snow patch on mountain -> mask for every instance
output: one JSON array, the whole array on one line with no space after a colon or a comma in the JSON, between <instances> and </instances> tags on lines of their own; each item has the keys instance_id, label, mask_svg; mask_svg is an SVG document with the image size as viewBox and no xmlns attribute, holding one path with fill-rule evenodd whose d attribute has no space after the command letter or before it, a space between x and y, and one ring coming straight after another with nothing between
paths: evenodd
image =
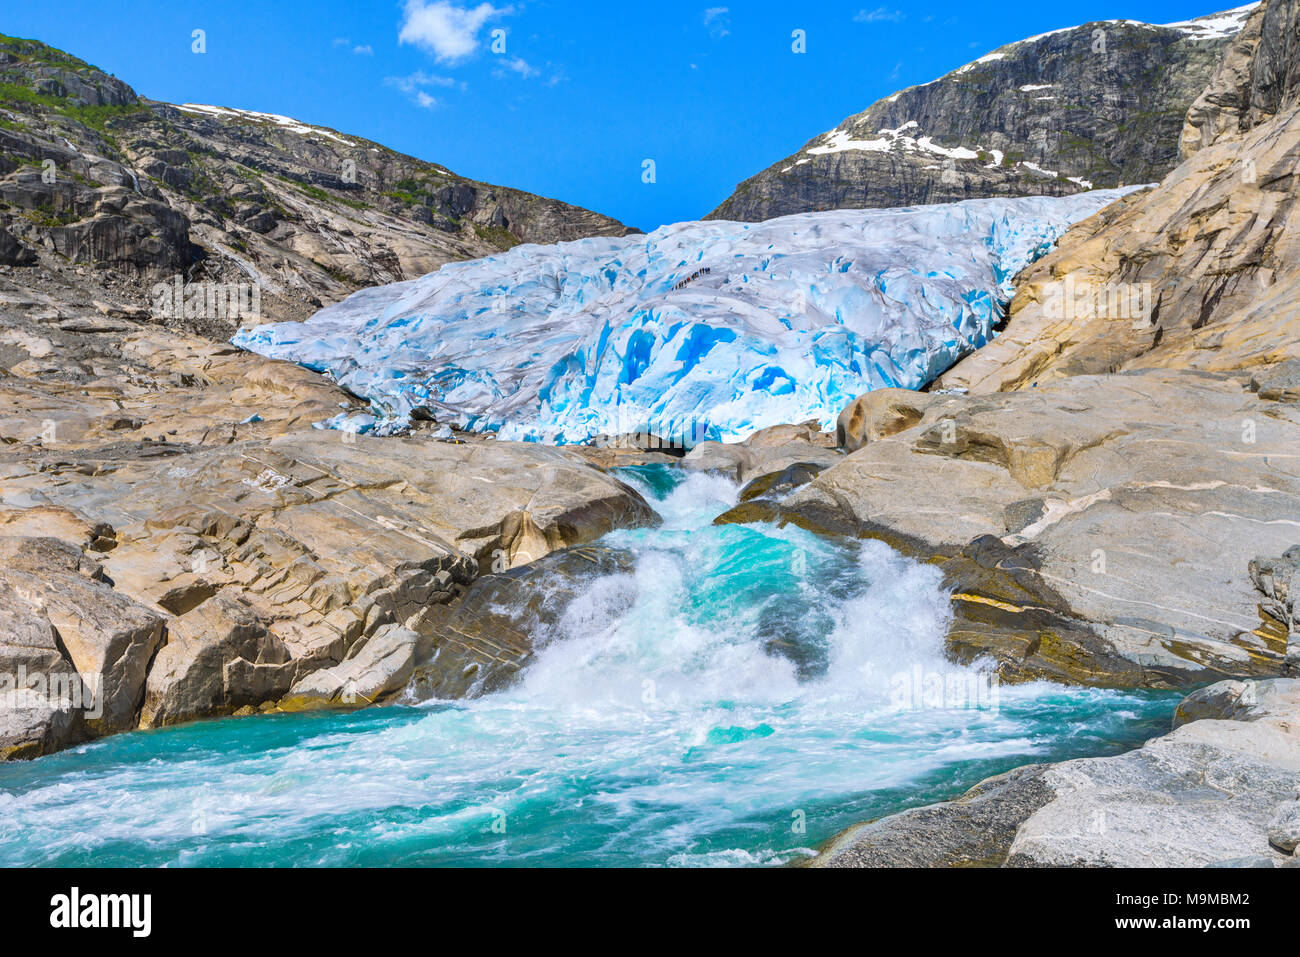
<instances>
[{"instance_id":1,"label":"snow patch on mountain","mask_svg":"<svg viewBox=\"0 0 1300 957\"><path fill-rule=\"evenodd\" d=\"M1240 32L1244 27L1246 22L1259 6L1261 2L1254 2L1226 12L1182 22L1167 24L1165 26L1182 30L1197 39L1219 39L1232 36Z\"/></svg>"},{"instance_id":2,"label":"snow patch on mountain","mask_svg":"<svg viewBox=\"0 0 1300 957\"><path fill-rule=\"evenodd\" d=\"M1156 29L1176 29L1197 40L1221 39L1235 35L1243 29L1248 18L1260 5L1260 0L1228 11L1212 14L1190 20L1166 24L1153 24L1141 21L1122 19L1105 20L1053 30L1015 42L1011 46L1036 42L1060 34L1087 27L1104 27L1108 25L1123 25Z\"/></svg>"},{"instance_id":3,"label":"snow patch on mountain","mask_svg":"<svg viewBox=\"0 0 1300 957\"><path fill-rule=\"evenodd\" d=\"M897 150L933 154L951 160L974 160L993 156L996 161L987 168L1002 165L1003 153L998 150L987 150L981 146L970 148L964 146L946 147L934 142L931 136L909 135L907 131L920 132L918 121L911 120L896 128L881 128L874 137L855 139L851 131L842 129L833 130L823 135L820 144L805 150L806 156L781 170L787 172L809 161L809 157L838 153L853 150L886 153Z\"/></svg>"},{"instance_id":4,"label":"snow patch on mountain","mask_svg":"<svg viewBox=\"0 0 1300 957\"><path fill-rule=\"evenodd\" d=\"M346 145L357 145L354 141L330 130L310 125L283 115L201 104L186 103L176 107L184 112L205 115L220 119L240 119L271 123L293 133L305 136L319 136Z\"/></svg>"}]
</instances>

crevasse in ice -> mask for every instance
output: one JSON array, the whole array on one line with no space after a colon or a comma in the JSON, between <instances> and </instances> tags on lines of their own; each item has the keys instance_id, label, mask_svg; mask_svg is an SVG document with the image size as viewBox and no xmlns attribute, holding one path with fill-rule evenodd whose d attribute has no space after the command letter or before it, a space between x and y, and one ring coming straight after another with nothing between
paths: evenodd
<instances>
[{"instance_id":1,"label":"crevasse in ice","mask_svg":"<svg viewBox=\"0 0 1300 957\"><path fill-rule=\"evenodd\" d=\"M508 438L566 443L641 430L692 444L704 437L734 441L768 425L816 419L829 428L845 404L869 389L893 386L918 388L990 338L1020 270L1047 251L1070 225L1096 212L1127 191L1107 189L1070 196L981 200L893 210L845 210L792 215L761 223L693 222L662 227L649 234L517 247L499 255L451 264L415 280L360 291L304 321L242 329L233 341L242 348L323 371L373 404L374 417L341 416L325 424L348 429L387 431L406 424L413 410L424 409L439 421Z\"/></svg>"}]
</instances>

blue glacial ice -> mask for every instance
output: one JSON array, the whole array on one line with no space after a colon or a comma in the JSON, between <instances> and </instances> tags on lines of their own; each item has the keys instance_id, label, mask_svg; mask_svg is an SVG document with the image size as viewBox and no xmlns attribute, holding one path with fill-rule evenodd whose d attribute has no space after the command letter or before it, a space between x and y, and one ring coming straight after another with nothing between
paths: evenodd
<instances>
[{"instance_id":1,"label":"blue glacial ice","mask_svg":"<svg viewBox=\"0 0 1300 957\"><path fill-rule=\"evenodd\" d=\"M419 408L461 429L497 432L501 438L567 443L644 430L690 443L706 438L736 441L767 425L816 419L829 428L845 405L866 390L885 387L920 388L961 357L989 341L1013 291L1012 278L1051 247L1066 229L1129 191L1108 189L1069 196L982 200L891 210L845 210L792 215L761 223L693 222L662 227L649 234L517 247L499 255L448 265L417 279L360 291L306 320L241 329L233 341L242 348L325 372L372 403L374 416L338 417L327 424L354 430L401 428Z\"/></svg>"}]
</instances>

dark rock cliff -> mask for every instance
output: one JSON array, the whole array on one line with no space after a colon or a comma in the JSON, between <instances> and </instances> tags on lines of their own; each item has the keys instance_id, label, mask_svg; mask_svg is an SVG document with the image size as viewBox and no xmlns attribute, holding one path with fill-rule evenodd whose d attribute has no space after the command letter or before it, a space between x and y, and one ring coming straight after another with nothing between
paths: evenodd
<instances>
[{"instance_id":1,"label":"dark rock cliff","mask_svg":"<svg viewBox=\"0 0 1300 957\"><path fill-rule=\"evenodd\" d=\"M1190 108L1182 138L1183 154L1189 155L1228 136L1243 134L1300 102L1300 0L1273 0L1258 8L1230 47L1206 89Z\"/></svg>"},{"instance_id":2,"label":"dark rock cliff","mask_svg":"<svg viewBox=\"0 0 1300 957\"><path fill-rule=\"evenodd\" d=\"M841 208L893 207L1000 196L1055 195L1159 180L1179 162L1179 138L1189 106L1203 91L1232 40L1250 15L1249 7L1180 24L1157 26L1127 21L1093 23L1009 44L931 83L903 90L808 142L801 150L745 181L707 218L755 221L800 212Z\"/></svg>"}]
</instances>

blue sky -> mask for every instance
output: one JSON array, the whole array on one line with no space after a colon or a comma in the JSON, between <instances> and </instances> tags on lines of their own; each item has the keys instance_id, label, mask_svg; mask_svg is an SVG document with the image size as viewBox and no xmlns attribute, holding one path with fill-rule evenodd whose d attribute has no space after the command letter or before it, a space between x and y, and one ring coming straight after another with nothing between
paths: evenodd
<instances>
[{"instance_id":1,"label":"blue sky","mask_svg":"<svg viewBox=\"0 0 1300 957\"><path fill-rule=\"evenodd\" d=\"M278 113L365 137L477 179L526 189L598 210L642 229L703 216L726 197L740 180L792 152L813 136L902 87L928 81L1006 42L1092 20L1124 18L1161 24L1234 7L1245 0L1106 0L900 3L886 0L775 2L649 0L645 2L382 0L222 0L133 0L128 4L66 0L57 5L9 3L0 21L0 32L42 40L94 63L156 100L215 104ZM794 30L805 31L806 53L792 52ZM204 30L206 53L192 52L194 30ZM646 159L655 161L656 182L642 182Z\"/></svg>"}]
</instances>

